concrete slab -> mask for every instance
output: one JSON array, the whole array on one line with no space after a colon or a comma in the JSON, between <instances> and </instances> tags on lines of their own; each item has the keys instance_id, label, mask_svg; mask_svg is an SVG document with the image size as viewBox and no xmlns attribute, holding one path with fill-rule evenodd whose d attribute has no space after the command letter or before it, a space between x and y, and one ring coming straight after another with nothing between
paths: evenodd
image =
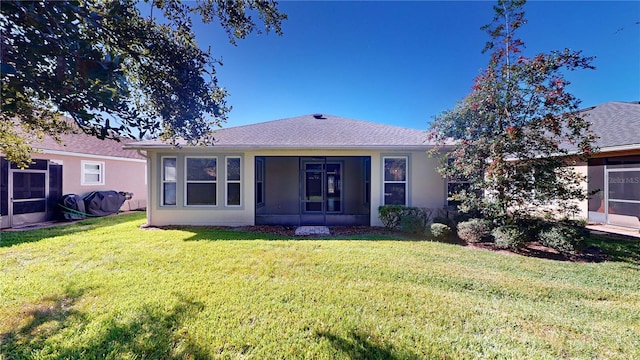
<instances>
[{"instance_id":1,"label":"concrete slab","mask_svg":"<svg viewBox=\"0 0 640 360\"><path fill-rule=\"evenodd\" d=\"M324 226L301 226L295 229L295 236L321 235L330 235L330 231L328 227Z\"/></svg>"}]
</instances>

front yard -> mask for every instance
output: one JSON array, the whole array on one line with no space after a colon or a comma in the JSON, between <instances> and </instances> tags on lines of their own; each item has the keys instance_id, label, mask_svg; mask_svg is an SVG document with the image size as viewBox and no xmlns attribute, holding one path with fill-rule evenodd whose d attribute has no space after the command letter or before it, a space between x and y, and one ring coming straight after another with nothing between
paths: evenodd
<instances>
[{"instance_id":1,"label":"front yard","mask_svg":"<svg viewBox=\"0 0 640 360\"><path fill-rule=\"evenodd\" d=\"M48 229L0 233L0 359L135 358L218 358L408 359L567 358L640 359L640 275L639 244L622 241L596 242L612 256L608 262L580 263L531 258L435 242L410 241L383 237L331 240L288 239L273 235L215 229L141 230L145 214L136 213L91 220Z\"/></svg>"}]
</instances>

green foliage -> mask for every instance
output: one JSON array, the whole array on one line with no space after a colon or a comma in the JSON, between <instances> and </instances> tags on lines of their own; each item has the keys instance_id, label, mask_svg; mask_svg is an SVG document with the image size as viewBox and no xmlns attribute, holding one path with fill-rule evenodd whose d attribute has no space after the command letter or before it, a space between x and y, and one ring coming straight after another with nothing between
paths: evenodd
<instances>
[{"instance_id":1,"label":"green foliage","mask_svg":"<svg viewBox=\"0 0 640 360\"><path fill-rule=\"evenodd\" d=\"M474 218L467 221L461 222L457 224L457 234L459 238L467 242L471 243L475 243L490 240L492 227L492 223L484 219Z\"/></svg>"},{"instance_id":2,"label":"green foliage","mask_svg":"<svg viewBox=\"0 0 640 360\"><path fill-rule=\"evenodd\" d=\"M490 39L485 49L491 54L488 66L476 78L470 94L457 104L455 108L438 116L432 124L429 139L437 144L431 153L442 157L440 172L448 178L465 179L470 182L469 190L460 194L460 211L480 210L486 218L495 219L504 224L509 216L526 214L557 201L558 212L570 214L576 209L576 200L585 199L586 194L582 186L584 177L567 166L584 159L596 150L593 145L594 136L587 121L579 111L580 101L568 91L569 82L565 78L566 72L581 69L593 69L592 58L570 50L556 51L529 56L524 55L524 43L515 33L525 22L523 7L525 1L498 1L493 22L482 28L488 32ZM445 151L444 145L451 145L450 140L454 141L452 150ZM491 196L479 196L484 191Z\"/></svg>"},{"instance_id":3,"label":"green foliage","mask_svg":"<svg viewBox=\"0 0 640 360\"><path fill-rule=\"evenodd\" d=\"M574 226L562 224L556 224L541 231L538 236L540 241L543 245L548 246L562 253L573 253L579 245L584 241L584 232L579 228Z\"/></svg>"},{"instance_id":4,"label":"green foliage","mask_svg":"<svg viewBox=\"0 0 640 360\"><path fill-rule=\"evenodd\" d=\"M382 205L384 206L379 206L378 211L378 217L384 226L386 228L390 230L394 229L398 227L400 223L400 213L404 207L400 205Z\"/></svg>"},{"instance_id":5,"label":"green foliage","mask_svg":"<svg viewBox=\"0 0 640 360\"><path fill-rule=\"evenodd\" d=\"M453 227L454 225L454 221L451 219L447 217L441 216L437 216L432 219L432 223L437 223L447 225L450 227Z\"/></svg>"},{"instance_id":6,"label":"green foliage","mask_svg":"<svg viewBox=\"0 0 640 360\"><path fill-rule=\"evenodd\" d=\"M415 207L408 207L400 205L383 205L378 207L379 219L387 229L404 228L403 221L404 218L409 218L405 222L408 228L412 229L411 233L416 233L410 223L420 224L421 228L417 233L422 232L432 213L431 209Z\"/></svg>"},{"instance_id":7,"label":"green foliage","mask_svg":"<svg viewBox=\"0 0 640 360\"><path fill-rule=\"evenodd\" d=\"M435 221L426 229L425 234L426 236L434 240L441 241L446 239L451 233L451 227L447 224L436 222Z\"/></svg>"},{"instance_id":8,"label":"green foliage","mask_svg":"<svg viewBox=\"0 0 640 360\"><path fill-rule=\"evenodd\" d=\"M515 249L519 249L526 243L527 237L524 230L520 227L516 225L504 225L493 229L491 233L497 246L502 248Z\"/></svg>"},{"instance_id":9,"label":"green foliage","mask_svg":"<svg viewBox=\"0 0 640 360\"><path fill-rule=\"evenodd\" d=\"M410 215L405 215L401 216L400 221L400 227L401 231L410 234L420 234L424 232L425 226L425 222L424 217L412 214L408 214Z\"/></svg>"},{"instance_id":10,"label":"green foliage","mask_svg":"<svg viewBox=\"0 0 640 360\"><path fill-rule=\"evenodd\" d=\"M3 0L0 18L2 29L2 111L0 115L0 150L11 161L26 167L35 141L46 135L56 138L60 134L79 130L101 139L140 136L158 136L170 142L180 137L193 144L207 144L212 142L212 131L225 121L228 108L225 101L226 91L217 84L215 65L221 64L211 53L198 47L193 30L193 19L206 23L218 22L227 33L232 43L257 30L254 18L258 17L266 29L281 34L281 23L287 16L278 12L276 2L212 1L142 1L138 0L108 1L95 0L54 2ZM142 16L140 8L149 10L150 15ZM62 113L71 119L61 119Z\"/></svg>"}]
</instances>

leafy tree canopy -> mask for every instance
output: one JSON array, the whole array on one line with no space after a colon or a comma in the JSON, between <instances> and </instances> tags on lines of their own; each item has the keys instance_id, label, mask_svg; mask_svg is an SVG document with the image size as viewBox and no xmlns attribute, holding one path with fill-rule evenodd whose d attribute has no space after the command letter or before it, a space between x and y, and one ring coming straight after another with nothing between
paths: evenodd
<instances>
[{"instance_id":1,"label":"leafy tree canopy","mask_svg":"<svg viewBox=\"0 0 640 360\"><path fill-rule=\"evenodd\" d=\"M436 117L430 130L430 139L438 144L432 153L444 155L440 171L449 178L467 179L471 187L457 195L462 211L482 211L486 216L501 219L552 203L570 211L576 200L586 196L581 185L583 178L566 165L595 151L592 144L595 137L588 122L578 110L580 101L568 91L569 82L565 78L565 72L580 69L593 69L591 57L583 57L579 51L565 50L539 54L529 57L524 54L525 44L515 33L525 22L522 0L501 0L494 7L495 15L492 22L482 28L491 36L483 51L490 53L489 65L476 78L470 94L460 101L455 108ZM444 147L451 139L455 145L451 147Z\"/></svg>"},{"instance_id":2,"label":"leafy tree canopy","mask_svg":"<svg viewBox=\"0 0 640 360\"><path fill-rule=\"evenodd\" d=\"M0 116L0 151L11 161L25 167L29 162L35 141L47 135L57 138L58 134L80 130L101 139L109 138L155 136L174 143L180 137L192 144L211 143L213 130L225 121L229 108L225 103L226 91L217 85L214 66L222 64L213 57L210 49L201 49L196 42L192 20L195 16L205 24L220 23L233 44L253 32L260 32L254 18L258 18L263 29L281 34L281 23L287 16L279 13L276 1L244 0L200 0L192 1L170 0L133 0L27 1L3 0L0 4L1 45L2 112ZM140 8L149 9L149 15L142 15Z\"/></svg>"}]
</instances>

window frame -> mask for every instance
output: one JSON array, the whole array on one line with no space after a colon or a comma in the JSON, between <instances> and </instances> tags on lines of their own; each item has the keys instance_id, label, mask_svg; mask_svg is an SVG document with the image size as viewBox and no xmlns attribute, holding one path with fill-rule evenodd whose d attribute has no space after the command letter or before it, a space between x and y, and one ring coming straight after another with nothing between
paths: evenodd
<instances>
[{"instance_id":1,"label":"window frame","mask_svg":"<svg viewBox=\"0 0 640 360\"><path fill-rule=\"evenodd\" d=\"M177 190L178 172L178 164L177 157L173 156L162 156L160 159L161 176L160 181L160 206L164 207L169 206L176 206L178 202L177 196L178 192ZM170 183L175 184L175 194L176 198L174 204L165 204L165 184ZM174 169L175 173L175 179L171 181L165 180L166 176L164 163L165 159L172 159L175 161L175 165Z\"/></svg>"},{"instance_id":2,"label":"window frame","mask_svg":"<svg viewBox=\"0 0 640 360\"><path fill-rule=\"evenodd\" d=\"M407 155L387 155L382 157L382 204L387 206L386 201L386 184L404 184L404 204L400 204L403 206L409 206L409 187L410 171L409 167L410 161L410 157ZM404 180L386 180L385 176L386 172L385 164L387 159L394 159L396 160L401 159L405 159L405 169Z\"/></svg>"},{"instance_id":3,"label":"window frame","mask_svg":"<svg viewBox=\"0 0 640 360\"><path fill-rule=\"evenodd\" d=\"M218 207L219 202L218 189L219 167L218 156L211 156L202 155L198 156L184 156L184 179L183 181L184 185L183 194L184 198L183 202L183 206L188 207ZM188 167L189 159L215 159L216 165L216 176L215 180L188 180ZM188 204L188 185L193 183L198 184L214 184L215 204Z\"/></svg>"},{"instance_id":4,"label":"window frame","mask_svg":"<svg viewBox=\"0 0 640 360\"><path fill-rule=\"evenodd\" d=\"M256 207L261 207L265 206L265 158L256 158L255 188L255 193ZM260 200L258 197L258 189L261 189L261 196Z\"/></svg>"},{"instance_id":5,"label":"window frame","mask_svg":"<svg viewBox=\"0 0 640 360\"><path fill-rule=\"evenodd\" d=\"M242 188L243 173L242 164L242 157L238 155L234 155L230 156L225 156L225 207L241 207L243 203ZM239 180L229 180L229 160L238 158L239 164ZM239 199L238 204L229 204L229 184L239 184Z\"/></svg>"},{"instance_id":6,"label":"window frame","mask_svg":"<svg viewBox=\"0 0 640 360\"><path fill-rule=\"evenodd\" d=\"M81 160L81 185L86 186L105 185L105 162L101 161L85 160ZM86 175L94 175L98 173L99 179L98 181L87 181ZM98 165L98 171L87 171L86 165Z\"/></svg>"}]
</instances>

